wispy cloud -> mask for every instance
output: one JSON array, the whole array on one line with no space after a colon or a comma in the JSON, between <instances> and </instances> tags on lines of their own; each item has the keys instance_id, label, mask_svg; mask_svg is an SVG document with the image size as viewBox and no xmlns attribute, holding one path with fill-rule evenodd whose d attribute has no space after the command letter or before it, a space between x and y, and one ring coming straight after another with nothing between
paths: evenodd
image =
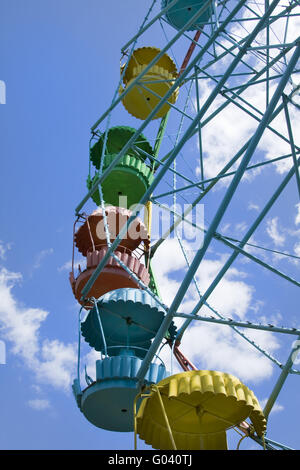
<instances>
[{"instance_id":1,"label":"wispy cloud","mask_svg":"<svg viewBox=\"0 0 300 470\"><path fill-rule=\"evenodd\" d=\"M54 249L52 248L48 249L43 250L36 255L33 267L34 270L39 269L41 266L43 259L48 256L54 253Z\"/></svg>"},{"instance_id":2,"label":"wispy cloud","mask_svg":"<svg viewBox=\"0 0 300 470\"><path fill-rule=\"evenodd\" d=\"M285 241L285 236L282 231L280 232L278 220L278 217L274 217L274 218L267 220L267 227L266 229L267 233L270 237L276 246L283 246Z\"/></svg>"},{"instance_id":3,"label":"wispy cloud","mask_svg":"<svg viewBox=\"0 0 300 470\"><path fill-rule=\"evenodd\" d=\"M229 327L223 326L204 324L191 327L183 339L182 344L182 351L188 355L199 368L217 370L233 374L243 381L255 383L261 382L270 377L273 372L273 366L270 360L263 355ZM271 352L279 348L279 345L270 333L258 331L247 332L247 335L253 339L257 344Z\"/></svg>"},{"instance_id":4,"label":"wispy cloud","mask_svg":"<svg viewBox=\"0 0 300 470\"><path fill-rule=\"evenodd\" d=\"M241 237L246 231L248 226L247 225L245 222L240 222L235 225L234 229L237 234L237 235Z\"/></svg>"},{"instance_id":5,"label":"wispy cloud","mask_svg":"<svg viewBox=\"0 0 300 470\"><path fill-rule=\"evenodd\" d=\"M252 210L259 211L260 209L259 205L255 204L256 203L249 202L248 207L249 210Z\"/></svg>"},{"instance_id":6,"label":"wispy cloud","mask_svg":"<svg viewBox=\"0 0 300 470\"><path fill-rule=\"evenodd\" d=\"M298 255L300 258L300 242L299 242L295 244L294 247L294 251L297 257Z\"/></svg>"},{"instance_id":7,"label":"wispy cloud","mask_svg":"<svg viewBox=\"0 0 300 470\"><path fill-rule=\"evenodd\" d=\"M66 271L71 271L72 267L72 260L69 260L59 267L57 268L59 272ZM79 264L81 267L85 265L86 261L87 260L83 257L82 257L74 260L74 265L75 269Z\"/></svg>"},{"instance_id":8,"label":"wispy cloud","mask_svg":"<svg viewBox=\"0 0 300 470\"><path fill-rule=\"evenodd\" d=\"M4 261L6 259L6 255L7 251L11 250L12 244L13 243L5 243L0 240L0 259Z\"/></svg>"},{"instance_id":9,"label":"wispy cloud","mask_svg":"<svg viewBox=\"0 0 300 470\"><path fill-rule=\"evenodd\" d=\"M295 224L298 225L300 224L300 203L296 204L297 213L295 219Z\"/></svg>"},{"instance_id":10,"label":"wispy cloud","mask_svg":"<svg viewBox=\"0 0 300 470\"><path fill-rule=\"evenodd\" d=\"M273 406L270 414L283 411L284 410L284 406L278 403L275 403ZM265 399L260 400L260 404L263 409L267 403L268 399L267 398L263 398Z\"/></svg>"},{"instance_id":11,"label":"wispy cloud","mask_svg":"<svg viewBox=\"0 0 300 470\"><path fill-rule=\"evenodd\" d=\"M76 348L75 344L66 344L57 339L49 340L51 339L42 340L40 336L40 330L42 325L47 319L49 312L39 308L26 307L14 297L12 290L16 283L21 281L22 277L20 273L11 272L4 268L0 269L0 319L2 338L11 343L11 352L21 358L25 364L35 375L37 382L51 385L56 388L69 391L76 362Z\"/></svg>"},{"instance_id":12,"label":"wispy cloud","mask_svg":"<svg viewBox=\"0 0 300 470\"><path fill-rule=\"evenodd\" d=\"M221 227L221 233L223 234L227 234L231 226L231 223L226 223L222 226Z\"/></svg>"},{"instance_id":13,"label":"wispy cloud","mask_svg":"<svg viewBox=\"0 0 300 470\"><path fill-rule=\"evenodd\" d=\"M29 407L33 408L35 410L39 411L43 411L51 408L50 402L46 399L32 399L27 402Z\"/></svg>"}]
</instances>

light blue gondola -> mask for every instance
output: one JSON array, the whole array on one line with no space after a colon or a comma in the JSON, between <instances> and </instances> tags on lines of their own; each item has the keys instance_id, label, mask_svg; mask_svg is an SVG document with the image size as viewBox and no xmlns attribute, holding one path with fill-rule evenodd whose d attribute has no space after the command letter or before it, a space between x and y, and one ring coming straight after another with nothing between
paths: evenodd
<instances>
[{"instance_id":1,"label":"light blue gondola","mask_svg":"<svg viewBox=\"0 0 300 470\"><path fill-rule=\"evenodd\" d=\"M122 288L107 293L98 300L96 305L89 312L85 320L81 325L81 329L82 335L89 344L93 348L104 353L106 349L109 356L119 354L120 349L117 346L132 347L136 347L135 354L140 357L144 357L148 348L160 327L166 311L160 303L144 290L132 288ZM173 321L167 333L173 339L176 332L176 328ZM100 323L101 321L103 334L102 335Z\"/></svg>"},{"instance_id":2,"label":"light blue gondola","mask_svg":"<svg viewBox=\"0 0 300 470\"><path fill-rule=\"evenodd\" d=\"M78 379L74 380L72 388L78 406L88 421L97 427L112 431L127 432L133 431L134 427L133 406L134 400L139 390L136 375L142 362L140 358L136 357L133 350L124 349L120 351L120 355L111 357L96 361L96 381L92 382L86 389L82 390ZM165 367L162 362L158 363L151 363L145 378L145 385L156 383L164 379L167 375ZM137 405L139 408L139 400Z\"/></svg>"},{"instance_id":3,"label":"light blue gondola","mask_svg":"<svg viewBox=\"0 0 300 470\"><path fill-rule=\"evenodd\" d=\"M167 20L174 28L178 30L182 29L187 22L194 16L201 7L203 7L207 0L179 0L176 4L167 11L165 15ZM191 31L194 30L202 29L205 24L210 21L212 13L212 6L210 2L207 7L203 12L197 19L195 23L190 26L187 30ZM174 0L162 0L162 9L163 9Z\"/></svg>"}]
</instances>

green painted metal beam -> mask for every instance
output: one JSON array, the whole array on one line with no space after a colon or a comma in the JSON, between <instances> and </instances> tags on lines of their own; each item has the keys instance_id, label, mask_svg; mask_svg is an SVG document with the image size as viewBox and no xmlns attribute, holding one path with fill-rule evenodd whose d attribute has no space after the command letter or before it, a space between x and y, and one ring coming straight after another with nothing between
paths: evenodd
<instances>
[{"instance_id":1,"label":"green painted metal beam","mask_svg":"<svg viewBox=\"0 0 300 470\"><path fill-rule=\"evenodd\" d=\"M198 181L189 185L179 188L160 194L154 196L155 200L171 195L175 192L181 192L195 187L200 188L201 184L204 184L219 180L226 177L233 176L237 171L232 171L227 173L214 177ZM278 162L279 161L289 158L293 155L292 154L288 154L272 159L263 161L256 164L251 165L246 168L246 171ZM297 150L296 153L297 155L300 151L300 150ZM179 176L183 176L180 173Z\"/></svg>"},{"instance_id":2,"label":"green painted metal beam","mask_svg":"<svg viewBox=\"0 0 300 470\"><path fill-rule=\"evenodd\" d=\"M280 327L273 325L265 325L258 323L249 322L245 322L229 319L220 319L211 317L196 315L181 313L175 313L174 317L191 319L192 320L196 320L205 322L239 327L259 330L272 332L275 333L279 333L300 336L300 330L295 328Z\"/></svg>"},{"instance_id":3,"label":"green painted metal beam","mask_svg":"<svg viewBox=\"0 0 300 470\"><path fill-rule=\"evenodd\" d=\"M275 385L265 406L263 411L266 418L268 419L270 413L274 405L283 386L291 368L295 359L296 359L297 352L300 348L300 336L298 336L298 340L294 342L290 352L289 356L285 365Z\"/></svg>"}]
</instances>

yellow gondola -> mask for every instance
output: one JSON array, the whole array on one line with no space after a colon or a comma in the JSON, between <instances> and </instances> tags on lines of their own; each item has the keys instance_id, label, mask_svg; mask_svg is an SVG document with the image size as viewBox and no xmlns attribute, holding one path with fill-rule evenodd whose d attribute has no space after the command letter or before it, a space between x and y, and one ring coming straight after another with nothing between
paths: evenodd
<instances>
[{"instance_id":1,"label":"yellow gondola","mask_svg":"<svg viewBox=\"0 0 300 470\"><path fill-rule=\"evenodd\" d=\"M254 430L259 437L263 437L266 427L266 420L258 401L253 392L238 379L230 374L217 371L198 370L181 373L169 377L161 381L152 390L151 394L144 399L139 409L136 419L136 429L141 439L156 449L166 450L170 449L191 450L222 450L227 449L226 430L243 422L246 418L250 418Z\"/></svg>"},{"instance_id":2,"label":"yellow gondola","mask_svg":"<svg viewBox=\"0 0 300 470\"><path fill-rule=\"evenodd\" d=\"M129 113L135 117L140 119L145 120L158 103L170 89L178 75L174 61L165 53L131 89L122 100L124 106ZM160 49L152 47L143 47L134 51L129 61L123 78L124 88L121 86L119 92L120 94L129 87L136 78L159 53ZM166 115L170 108L170 104L166 102L155 115L153 119L161 118ZM174 104L177 100L179 89L177 88L168 99L168 102ZM121 72L124 69L121 66Z\"/></svg>"}]
</instances>

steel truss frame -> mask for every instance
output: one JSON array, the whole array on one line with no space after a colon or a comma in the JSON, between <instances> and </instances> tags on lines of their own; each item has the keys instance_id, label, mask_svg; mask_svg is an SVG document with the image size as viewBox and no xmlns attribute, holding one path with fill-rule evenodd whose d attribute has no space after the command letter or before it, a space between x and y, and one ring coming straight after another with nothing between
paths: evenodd
<instances>
[{"instance_id":1,"label":"steel truss frame","mask_svg":"<svg viewBox=\"0 0 300 470\"><path fill-rule=\"evenodd\" d=\"M87 299L90 290L111 255L115 257L114 252L143 206L149 201L162 206L158 199L182 193L191 188L200 192L183 216L173 212L174 222L165 234L152 246L151 257L163 242L183 221L189 223L188 214L211 190L223 178L232 177L230 184L208 228L196 227L204 232L203 246L197 251L191 263L187 263L187 271L182 283L138 372L137 377L141 386L149 366L159 347L172 320L177 317L186 319L177 335L177 340L181 339L191 321L208 322L230 326L279 367L281 372L264 409L265 416L268 417L289 373L300 374L299 370L293 369L293 360L300 344L300 329L237 321L224 317L207 304L207 300L238 256L243 255L275 274L299 287L300 282L283 273L245 250L245 246L288 184L295 179L300 199L299 147L294 142L289 110L294 104L294 96L299 94L300 85L296 87L293 81L294 74L299 71L300 43L299 37L292 42L285 41L275 45L270 43L270 32L275 22L284 19L287 25L290 17L300 16L298 1L292 0L278 13L274 13L281 0L265 1L265 7L260 16L256 14L246 0L236 2L226 1L220 2L218 7L224 15L212 21L210 34L204 33L205 43L196 42L196 54L168 91L105 171L101 171L94 184L76 208L75 215L79 216L83 207L99 187L102 205L103 203L101 184L146 128L156 113L168 100L176 88L190 82L194 82L197 94L197 108L194 117L173 106L175 112L179 111L183 117L188 115L190 122L182 136L177 135L176 144L168 154L158 159L148 155L156 170L154 181L141 199L138 206L113 243L110 242L107 225L106 230L109 249L82 291L82 300ZM245 172L275 162L292 157L293 165L239 243L233 243L217 231L222 220ZM201 130L229 105L233 104L257 121L257 126L251 137L214 178L205 178L202 157ZM226 244L233 252L210 285L199 300L190 314L177 312L181 303L192 282L196 283L195 275L213 239ZM121 95L117 93L127 66L123 72L110 106L91 128L92 138L98 135L99 126L106 120L103 154L105 149L111 114L125 96L142 78L164 53L168 52L175 43L184 37L193 40L186 31L211 1L207 0L201 9L190 20L166 45ZM237 328L255 329L297 336L298 341L294 342L285 364L278 361L252 341ZM186 143L197 133L199 138L201 170L201 180L194 181L177 171L174 163ZM291 153L258 163L250 164L261 138L267 129L284 141L290 143ZM179 1L172 2L149 21L156 0L154 0L140 30L124 46L120 52L127 55L127 64L131 57L138 40L152 26L163 20L164 13ZM242 97L243 92L260 83L264 83L266 88L266 107L263 113ZM154 194L160 182L170 174L179 177L190 184L159 194ZM230 24L238 23L247 24L247 20L257 22L252 30L241 39L232 37L227 31ZM205 102L199 106L199 81L208 79L216 84ZM272 122L280 113L284 114L289 138L272 126ZM221 76L210 71L213 65L220 63L225 58L228 62L227 68ZM266 64L258 70L246 61L252 53ZM284 445L266 438L266 448L290 449ZM205 304L215 313L211 318L198 313ZM237 78L246 77L247 81L236 85L226 85L231 77ZM239 17L245 7L253 14L247 19ZM223 96L224 102L212 111L217 96ZM265 44L258 44L258 37L263 30L265 34ZM287 96L285 89L289 82L294 86ZM270 84L276 84L276 89L271 97ZM273 48L280 50L275 57L271 56ZM225 37L231 46L223 45ZM241 72L238 68L241 64L245 67ZM217 47L223 51L216 54ZM253 439L262 444L258 437ZM271 74L276 67L276 74Z\"/></svg>"}]
</instances>

